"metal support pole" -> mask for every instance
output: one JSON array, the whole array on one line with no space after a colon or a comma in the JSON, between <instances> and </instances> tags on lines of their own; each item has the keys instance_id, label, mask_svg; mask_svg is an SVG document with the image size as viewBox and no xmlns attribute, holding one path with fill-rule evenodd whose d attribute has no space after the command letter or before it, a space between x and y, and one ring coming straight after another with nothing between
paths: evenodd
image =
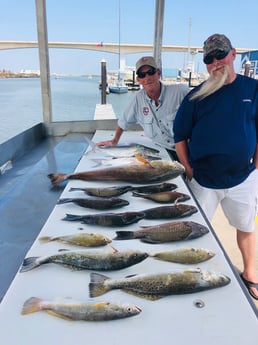
<instances>
[{"instance_id":1,"label":"metal support pole","mask_svg":"<svg viewBox=\"0 0 258 345\"><path fill-rule=\"evenodd\" d=\"M101 62L101 104L106 104L106 97L107 81L106 66L106 62L107 61L103 60Z\"/></svg>"},{"instance_id":2,"label":"metal support pole","mask_svg":"<svg viewBox=\"0 0 258 345\"><path fill-rule=\"evenodd\" d=\"M245 65L244 75L246 76L250 76L250 72L251 62L249 61L247 61Z\"/></svg>"},{"instance_id":3,"label":"metal support pole","mask_svg":"<svg viewBox=\"0 0 258 345\"><path fill-rule=\"evenodd\" d=\"M40 69L41 89L42 99L43 115L44 123L50 123L52 120L52 110L51 97L50 74L49 62L48 41L47 30L46 9L46 5L45 0L35 0L37 22L38 42Z\"/></svg>"},{"instance_id":4,"label":"metal support pole","mask_svg":"<svg viewBox=\"0 0 258 345\"><path fill-rule=\"evenodd\" d=\"M162 71L162 56L161 58L162 52L162 46L163 30L164 10L164 4L165 0L156 0L156 4L155 21L155 28L154 47L154 57L160 70Z\"/></svg>"}]
</instances>

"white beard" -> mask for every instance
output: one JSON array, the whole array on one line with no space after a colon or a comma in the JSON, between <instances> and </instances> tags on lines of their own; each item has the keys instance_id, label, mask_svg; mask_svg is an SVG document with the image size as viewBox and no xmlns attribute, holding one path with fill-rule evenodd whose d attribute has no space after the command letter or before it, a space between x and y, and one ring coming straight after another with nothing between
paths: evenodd
<instances>
[{"instance_id":1,"label":"white beard","mask_svg":"<svg viewBox=\"0 0 258 345\"><path fill-rule=\"evenodd\" d=\"M194 93L190 100L198 99L201 100L217 91L218 90L224 85L226 81L229 77L229 67L226 65L220 65L219 67L215 67L210 71L210 75L208 79L207 79L196 93ZM214 73L216 70L216 74Z\"/></svg>"}]
</instances>

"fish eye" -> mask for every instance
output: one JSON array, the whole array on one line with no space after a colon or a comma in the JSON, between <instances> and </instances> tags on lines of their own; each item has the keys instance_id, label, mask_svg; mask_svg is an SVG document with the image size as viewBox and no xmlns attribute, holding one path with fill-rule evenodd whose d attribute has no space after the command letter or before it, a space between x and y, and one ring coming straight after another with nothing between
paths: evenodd
<instances>
[{"instance_id":1,"label":"fish eye","mask_svg":"<svg viewBox=\"0 0 258 345\"><path fill-rule=\"evenodd\" d=\"M129 305L127 308L128 313L129 312L133 311L132 310L132 309Z\"/></svg>"}]
</instances>

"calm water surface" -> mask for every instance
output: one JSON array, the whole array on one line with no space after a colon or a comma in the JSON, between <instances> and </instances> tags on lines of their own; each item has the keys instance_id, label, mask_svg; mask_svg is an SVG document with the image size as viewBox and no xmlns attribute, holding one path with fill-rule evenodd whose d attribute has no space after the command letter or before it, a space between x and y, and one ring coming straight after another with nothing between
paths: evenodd
<instances>
[{"instance_id":1,"label":"calm water surface","mask_svg":"<svg viewBox=\"0 0 258 345\"><path fill-rule=\"evenodd\" d=\"M0 79L0 143L1 143L38 123L43 121L40 82L40 78L16 79L11 78L9 79ZM93 119L96 105L101 103L101 93L98 86L101 77L95 77L91 78L85 77L60 77L56 78L51 78L52 105L53 121L77 121ZM107 103L112 104L115 113L117 118L134 95L134 91L119 95L115 94L111 94L107 95Z\"/></svg>"}]
</instances>

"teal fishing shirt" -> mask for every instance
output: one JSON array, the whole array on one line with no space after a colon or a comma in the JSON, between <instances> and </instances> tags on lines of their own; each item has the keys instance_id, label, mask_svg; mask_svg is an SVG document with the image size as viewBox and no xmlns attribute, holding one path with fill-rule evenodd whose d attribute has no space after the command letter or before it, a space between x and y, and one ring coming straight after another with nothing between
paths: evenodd
<instances>
[{"instance_id":1,"label":"teal fishing shirt","mask_svg":"<svg viewBox=\"0 0 258 345\"><path fill-rule=\"evenodd\" d=\"M194 177L198 183L205 187L219 189L230 188L244 181L255 168L253 159L258 139L258 81L254 79L241 75L237 75L236 79L230 84L225 85L219 90L202 100L196 100L190 101L189 98L199 87L191 91L185 98L177 112L173 127L175 143L182 141L188 141L190 163L193 169Z\"/></svg>"},{"instance_id":2,"label":"teal fishing shirt","mask_svg":"<svg viewBox=\"0 0 258 345\"><path fill-rule=\"evenodd\" d=\"M128 130L133 124L138 124L143 128L145 135L151 139L155 143L170 150L174 148L173 121L177 111L183 99L190 90L187 85L181 84L174 84L168 85L161 83L161 93L159 99L159 104L157 107L154 101L148 97L144 89L138 91L134 98L125 110L122 116L118 120L118 126L124 130Z\"/></svg>"}]
</instances>

